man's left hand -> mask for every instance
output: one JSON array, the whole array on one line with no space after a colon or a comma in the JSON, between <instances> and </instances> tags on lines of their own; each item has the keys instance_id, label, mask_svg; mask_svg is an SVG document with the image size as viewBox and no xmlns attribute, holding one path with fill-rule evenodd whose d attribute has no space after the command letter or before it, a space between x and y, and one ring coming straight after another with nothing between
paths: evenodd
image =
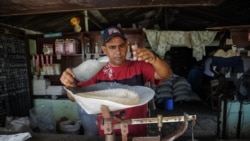
<instances>
[{"instance_id":1,"label":"man's left hand","mask_svg":"<svg viewBox=\"0 0 250 141\"><path fill-rule=\"evenodd\" d=\"M155 54L151 51L146 48L134 48L132 47L134 58L133 56L133 60L136 60L148 62L148 63L153 64L156 60L157 58Z\"/></svg>"}]
</instances>

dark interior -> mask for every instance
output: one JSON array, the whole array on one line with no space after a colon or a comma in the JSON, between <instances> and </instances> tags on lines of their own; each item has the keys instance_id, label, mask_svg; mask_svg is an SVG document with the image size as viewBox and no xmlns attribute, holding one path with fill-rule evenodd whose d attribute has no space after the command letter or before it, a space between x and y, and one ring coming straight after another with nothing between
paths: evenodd
<instances>
[{"instance_id":1,"label":"dark interior","mask_svg":"<svg viewBox=\"0 0 250 141\"><path fill-rule=\"evenodd\" d=\"M185 46L175 46L165 53L164 60L170 64L173 70L175 77L163 82L161 86L150 86L157 94L149 104L149 117L157 117L159 114L165 116L182 116L184 113L197 116L195 123L189 122L186 132L177 139L181 141L198 140L202 141L249 140L250 136L246 133L250 130L249 121L249 101L250 97L249 90L249 64L250 60L248 55L250 47L250 8L248 0L212 0L208 1L204 0L195 0L187 1L179 0L171 1L159 0L155 1L149 0L101 1L103 0L83 1L66 1L62 0L52 1L47 0L41 1L31 0L26 2L9 0L11 1L0 1L0 31L1 41L8 37L12 40L14 36L15 49L3 48L6 42L0 42L0 60L1 64L0 71L0 122L0 128L5 126L7 116L29 116L29 109L34 106L33 99L51 99L53 96L48 96L34 95L28 85L32 83L33 75L30 69L32 57L28 48L29 39L36 40L37 50L37 54L43 54L43 44L54 44L56 37L49 38L45 38L44 35L62 34L61 37L65 38L72 38L76 39L77 49L77 53L73 55L62 55L62 60L58 60L56 55L52 56L56 63L61 63L62 70L68 67L74 67L81 63L87 56L84 50L87 42L94 46L95 42L101 44L102 37L99 32L108 26L115 25L121 26L125 30L131 41L143 44L148 41L142 29L150 29L160 31L216 31L217 34L212 45L205 46L206 55L199 61L192 57L193 49ZM231 68L231 78L228 79L220 75L213 77L204 74L207 59L211 58L215 52L219 49L226 51L232 47L224 45L229 38L233 40L238 49L244 50L240 53L245 66L243 75L239 79L235 80L237 76L235 68ZM88 137L84 136L84 129L81 127L79 134L47 134L41 133L36 130L25 129L25 131L31 131L32 137L27 141L67 141L104 140L104 138L96 137ZM153 137L160 135L164 137L180 129L183 123L164 123L162 127L162 131L158 132L157 124L152 124L148 125L148 136ZM183 97L174 94L174 82L178 83L177 79L186 84L185 92L189 92L182 95ZM80 33L74 32L74 29L70 22L71 17L79 17L82 29ZM45 75L45 79L50 79L52 85L61 85L59 79L61 75ZM166 102L169 98L174 101L171 110L166 109ZM16 133L7 131L1 129L0 135ZM173 91L160 91L161 88L168 88ZM66 95L57 97L60 99L67 99ZM12 68L12 64L21 64ZM23 42L16 42L20 38ZM219 70L224 73L224 69Z\"/></svg>"}]
</instances>

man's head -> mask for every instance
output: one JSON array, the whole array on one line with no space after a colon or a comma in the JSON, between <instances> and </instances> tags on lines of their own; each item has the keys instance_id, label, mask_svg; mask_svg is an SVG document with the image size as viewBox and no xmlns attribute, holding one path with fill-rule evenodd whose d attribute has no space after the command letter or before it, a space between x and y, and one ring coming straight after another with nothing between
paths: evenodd
<instances>
[{"instance_id":1,"label":"man's head","mask_svg":"<svg viewBox=\"0 0 250 141\"><path fill-rule=\"evenodd\" d=\"M120 27L113 26L109 26L111 27L106 28L103 33L103 44L107 43L111 38L116 37L120 37L124 40L126 41L127 40L122 30L123 29L118 28Z\"/></svg>"},{"instance_id":2,"label":"man's head","mask_svg":"<svg viewBox=\"0 0 250 141\"><path fill-rule=\"evenodd\" d=\"M105 55L106 54L108 56L110 61L111 65L115 66L119 66L123 65L126 59L127 49L128 51L128 46L126 37L125 37L123 32L120 28L113 26L112 26L105 29L103 35L103 44L102 49Z\"/></svg>"}]
</instances>

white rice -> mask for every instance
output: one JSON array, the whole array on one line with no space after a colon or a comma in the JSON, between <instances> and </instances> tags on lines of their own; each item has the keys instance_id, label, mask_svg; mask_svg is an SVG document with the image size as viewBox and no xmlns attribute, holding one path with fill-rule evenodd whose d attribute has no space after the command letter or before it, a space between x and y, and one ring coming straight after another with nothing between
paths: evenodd
<instances>
[{"instance_id":1,"label":"white rice","mask_svg":"<svg viewBox=\"0 0 250 141\"><path fill-rule=\"evenodd\" d=\"M139 103L140 102L140 98L138 94L135 92L131 90L120 88L116 88L118 89L110 89L95 91L82 93L78 93L75 95L78 95L82 97L89 98L98 99L107 100L121 104L128 105L135 105Z\"/></svg>"}]
</instances>

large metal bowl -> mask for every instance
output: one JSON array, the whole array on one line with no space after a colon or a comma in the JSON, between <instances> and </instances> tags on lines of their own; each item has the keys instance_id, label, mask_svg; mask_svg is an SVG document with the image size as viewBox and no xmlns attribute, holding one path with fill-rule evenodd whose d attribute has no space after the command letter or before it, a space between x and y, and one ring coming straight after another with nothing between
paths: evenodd
<instances>
[{"instance_id":1,"label":"large metal bowl","mask_svg":"<svg viewBox=\"0 0 250 141\"><path fill-rule=\"evenodd\" d=\"M143 86L132 86L124 85L117 83L105 82L101 82L103 83L100 83L92 85L86 87L78 88L71 88L65 87L65 90L74 97L76 102L89 114L97 114L101 113L101 106L103 105L108 106L110 111L115 111L138 106L143 105L150 101L154 96L155 92L150 88ZM125 105L107 100L96 99L92 98L85 98L75 94L80 93L81 93L100 90L114 89L115 88L122 88L134 91L138 94L140 98L140 102L136 105Z\"/></svg>"}]
</instances>

